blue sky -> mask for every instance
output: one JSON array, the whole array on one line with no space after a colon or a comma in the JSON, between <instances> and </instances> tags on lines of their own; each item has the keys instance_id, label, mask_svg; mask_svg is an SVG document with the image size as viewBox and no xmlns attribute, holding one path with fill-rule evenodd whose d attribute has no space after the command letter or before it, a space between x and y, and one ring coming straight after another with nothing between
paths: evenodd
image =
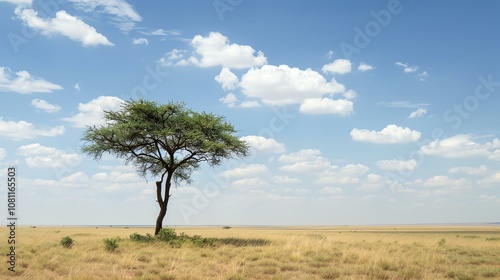
<instances>
[{"instance_id":1,"label":"blue sky","mask_svg":"<svg viewBox=\"0 0 500 280\"><path fill-rule=\"evenodd\" d=\"M20 184L18 214L22 224L50 225L93 224L124 224L153 225L158 211L154 193L154 178L140 178L133 168L110 156L97 162L79 152L84 126L102 124L102 110L118 110L123 100L142 98L159 102L181 101L194 110L211 112L225 116L238 130L238 136L250 145L252 153L247 159L227 161L215 169L205 165L194 173L192 185L178 185L171 199L165 223L173 225L320 225L497 222L500 209L500 133L498 108L500 89L500 42L497 29L500 24L500 4L494 1L471 2L438 1L286 1L230 1L226 0L150 2L114 0L19 0L0 0L0 94L3 99L0 114L0 163L3 169L0 179L6 180L6 166L17 165ZM0 199L6 202L7 196L3 190Z\"/></svg>"}]
</instances>

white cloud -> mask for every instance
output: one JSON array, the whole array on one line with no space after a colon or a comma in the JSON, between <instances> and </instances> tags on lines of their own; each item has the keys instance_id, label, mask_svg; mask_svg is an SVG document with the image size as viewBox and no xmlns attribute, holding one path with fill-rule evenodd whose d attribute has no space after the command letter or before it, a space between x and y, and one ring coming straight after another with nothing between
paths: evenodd
<instances>
[{"instance_id":1,"label":"white cloud","mask_svg":"<svg viewBox=\"0 0 500 280\"><path fill-rule=\"evenodd\" d=\"M158 63L163 66L182 65L180 66L185 65L184 66L188 64L187 61L182 59L187 51L183 50L174 49L171 51L166 53L163 57L158 60Z\"/></svg>"},{"instance_id":2,"label":"white cloud","mask_svg":"<svg viewBox=\"0 0 500 280\"><path fill-rule=\"evenodd\" d=\"M310 161L315 159L321 155L321 152L317 149L304 149L297 152L288 154L289 155L281 155L278 159L278 161L286 163L295 163L305 161Z\"/></svg>"},{"instance_id":3,"label":"white cloud","mask_svg":"<svg viewBox=\"0 0 500 280\"><path fill-rule=\"evenodd\" d=\"M416 141L420 139L421 133L417 131L391 124L386 127L380 131L376 131L363 129L358 129L354 128L350 134L354 141L365 142L369 142L379 144L394 144L407 143Z\"/></svg>"},{"instance_id":4,"label":"white cloud","mask_svg":"<svg viewBox=\"0 0 500 280\"><path fill-rule=\"evenodd\" d=\"M43 146L38 143L33 144L25 145L18 148L17 153L19 155L25 157L25 161L28 167L35 168L72 168L77 166L83 160L82 156L76 153L68 153L68 152L56 149L57 148Z\"/></svg>"},{"instance_id":5,"label":"white cloud","mask_svg":"<svg viewBox=\"0 0 500 280\"><path fill-rule=\"evenodd\" d=\"M494 151L487 157L491 160L493 160L500 161L500 149L498 149Z\"/></svg>"},{"instance_id":6,"label":"white cloud","mask_svg":"<svg viewBox=\"0 0 500 280\"><path fill-rule=\"evenodd\" d=\"M249 165L240 167L229 170L227 170L221 173L221 177L228 178L232 178L236 177L238 178L245 177L249 177L262 174L268 172L268 168L264 165L260 164L251 164Z\"/></svg>"},{"instance_id":7,"label":"white cloud","mask_svg":"<svg viewBox=\"0 0 500 280\"><path fill-rule=\"evenodd\" d=\"M72 184L85 184L89 182L89 178L85 173L81 172L77 172L63 178L62 177L60 181L63 183Z\"/></svg>"},{"instance_id":8,"label":"white cloud","mask_svg":"<svg viewBox=\"0 0 500 280\"><path fill-rule=\"evenodd\" d=\"M346 99L351 100L355 99L357 96L357 92L351 89L343 93L343 95Z\"/></svg>"},{"instance_id":9,"label":"white cloud","mask_svg":"<svg viewBox=\"0 0 500 280\"><path fill-rule=\"evenodd\" d=\"M238 101L237 97L232 93L228 93L225 97L218 99L224 104L225 104L230 108L232 108L236 107L236 104Z\"/></svg>"},{"instance_id":10,"label":"white cloud","mask_svg":"<svg viewBox=\"0 0 500 280\"><path fill-rule=\"evenodd\" d=\"M94 99L87 103L79 103L78 107L79 113L78 113L72 117L62 119L65 121L72 122L74 127L83 127L95 125L100 125L105 123L105 120L103 118L104 114L104 110L109 111L116 111L120 110L122 105L124 101L117 97L109 96L101 96L95 99Z\"/></svg>"},{"instance_id":11,"label":"white cloud","mask_svg":"<svg viewBox=\"0 0 500 280\"><path fill-rule=\"evenodd\" d=\"M149 41L145 38L133 38L132 43L136 45L142 45L140 44L148 45L149 43Z\"/></svg>"},{"instance_id":12,"label":"white cloud","mask_svg":"<svg viewBox=\"0 0 500 280\"><path fill-rule=\"evenodd\" d=\"M360 164L348 164L340 168L335 166L331 166L327 169L319 174L317 180L316 178L315 183L322 184L356 184L360 182L360 177L368 172L370 170L367 166Z\"/></svg>"},{"instance_id":13,"label":"white cloud","mask_svg":"<svg viewBox=\"0 0 500 280\"><path fill-rule=\"evenodd\" d=\"M44 80L40 78L31 76L27 71L20 71L15 73L15 78L14 76L9 68L0 67L0 92L11 92L23 94L36 93L50 93L55 90L59 90L63 89L60 85L54 84Z\"/></svg>"},{"instance_id":14,"label":"white cloud","mask_svg":"<svg viewBox=\"0 0 500 280\"><path fill-rule=\"evenodd\" d=\"M75 7L82 10L86 12L97 13L101 13L111 15L112 22L116 24L122 31L128 31L134 28L136 23L142 20L141 16L136 12L130 4L123 0L68 0L75 5Z\"/></svg>"},{"instance_id":15,"label":"white cloud","mask_svg":"<svg viewBox=\"0 0 500 280\"><path fill-rule=\"evenodd\" d=\"M361 186L358 190L365 191L376 191L381 189L389 185L389 181L385 177L375 174L368 174L364 180L362 181Z\"/></svg>"},{"instance_id":16,"label":"white cloud","mask_svg":"<svg viewBox=\"0 0 500 280\"><path fill-rule=\"evenodd\" d=\"M411 112L409 116L408 115L408 119L410 119L420 117L426 114L427 112L427 110L425 109L419 108L416 110Z\"/></svg>"},{"instance_id":17,"label":"white cloud","mask_svg":"<svg viewBox=\"0 0 500 280\"><path fill-rule=\"evenodd\" d=\"M324 65L322 68L323 73L345 74L351 72L352 65L350 61L346 59L338 59L329 64Z\"/></svg>"},{"instance_id":18,"label":"white cloud","mask_svg":"<svg viewBox=\"0 0 500 280\"><path fill-rule=\"evenodd\" d=\"M251 151L254 151L260 153L281 153L285 152L285 148L284 144L280 143L275 140L271 138L267 138L260 136L252 135L248 135L250 136L244 136L239 139L245 142L249 145Z\"/></svg>"},{"instance_id":19,"label":"white cloud","mask_svg":"<svg viewBox=\"0 0 500 280\"><path fill-rule=\"evenodd\" d=\"M381 160L376 162L378 168L382 170L391 171L410 171L415 170L418 166L417 161L413 159L411 160L406 160L408 161L400 160Z\"/></svg>"},{"instance_id":20,"label":"white cloud","mask_svg":"<svg viewBox=\"0 0 500 280\"><path fill-rule=\"evenodd\" d=\"M175 36L180 35L180 32L178 31L173 30L155 29L157 30L149 31L140 31L138 32L145 35L156 36L167 36L171 35Z\"/></svg>"},{"instance_id":21,"label":"white cloud","mask_svg":"<svg viewBox=\"0 0 500 280\"><path fill-rule=\"evenodd\" d=\"M453 167L448 170L448 172L454 174L458 173L461 174L461 173L471 175L481 175L487 173L488 169L487 166L483 165L476 167Z\"/></svg>"},{"instance_id":22,"label":"white cloud","mask_svg":"<svg viewBox=\"0 0 500 280\"><path fill-rule=\"evenodd\" d=\"M326 159L320 156L320 151L316 149L304 149L297 152L286 155L281 155L278 159L279 162L289 163L279 168L280 170L290 172L300 172L298 173L307 172L318 172L326 170L332 167L331 166L330 162Z\"/></svg>"},{"instance_id":23,"label":"white cloud","mask_svg":"<svg viewBox=\"0 0 500 280\"><path fill-rule=\"evenodd\" d=\"M497 172L483 179L477 181L478 185L482 186L483 187L487 187L500 186L500 172Z\"/></svg>"},{"instance_id":24,"label":"white cloud","mask_svg":"<svg viewBox=\"0 0 500 280\"><path fill-rule=\"evenodd\" d=\"M79 93L81 89L80 84L81 83L77 83L73 86L75 90L76 89Z\"/></svg>"},{"instance_id":25,"label":"white cloud","mask_svg":"<svg viewBox=\"0 0 500 280\"><path fill-rule=\"evenodd\" d=\"M242 76L240 84L243 93L248 97L260 99L264 103L268 105L282 105L302 103L305 99L312 98L320 98L326 94L333 94L345 92L345 87L337 82L333 79L329 82L319 73L310 69L302 70L298 68L291 68L286 65L275 66L273 65L265 65L260 68L250 68L247 73Z\"/></svg>"},{"instance_id":26,"label":"white cloud","mask_svg":"<svg viewBox=\"0 0 500 280\"><path fill-rule=\"evenodd\" d=\"M414 182L416 185L420 185L426 187L438 187L457 188L466 187L471 185L471 182L464 178L456 179L441 175L437 175L427 179L428 180L417 180Z\"/></svg>"},{"instance_id":27,"label":"white cloud","mask_svg":"<svg viewBox=\"0 0 500 280\"><path fill-rule=\"evenodd\" d=\"M9 139L16 140L32 139L41 136L51 137L61 135L65 132L64 126L60 126L47 130L37 129L34 124L24 121L14 122L16 121L4 121L2 117L0 117L0 136L2 136Z\"/></svg>"},{"instance_id":28,"label":"white cloud","mask_svg":"<svg viewBox=\"0 0 500 280\"><path fill-rule=\"evenodd\" d=\"M473 141L471 135L464 134L461 134L441 140L435 140L428 144L420 148L420 152L426 155L433 156L438 156L448 158L458 158L481 157L486 157L494 155L490 150L491 149L500 148L500 140L495 139L491 142L481 144Z\"/></svg>"},{"instance_id":29,"label":"white cloud","mask_svg":"<svg viewBox=\"0 0 500 280\"><path fill-rule=\"evenodd\" d=\"M81 42L83 46L90 46L105 45L112 46L113 44L103 35L97 32L94 27L88 25L79 18L73 16L62 10L58 11L55 17L48 20L38 17L37 12L32 9L24 9L16 8L16 16L23 21L23 23L31 28L39 31L46 36L59 35L65 36L73 40Z\"/></svg>"},{"instance_id":30,"label":"white cloud","mask_svg":"<svg viewBox=\"0 0 500 280\"><path fill-rule=\"evenodd\" d=\"M232 73L230 69L226 67L223 67L219 75L216 76L215 79L221 86L224 90L232 90L236 88L239 82L239 80L237 76L233 73Z\"/></svg>"},{"instance_id":31,"label":"white cloud","mask_svg":"<svg viewBox=\"0 0 500 280\"><path fill-rule=\"evenodd\" d=\"M371 65L365 64L367 63L362 62L362 64L361 62L357 69L362 72L369 71L374 69L376 68Z\"/></svg>"},{"instance_id":32,"label":"white cloud","mask_svg":"<svg viewBox=\"0 0 500 280\"><path fill-rule=\"evenodd\" d=\"M287 176L274 176L273 175L272 180L274 183L283 184L296 183L300 183L303 181L299 178L291 178Z\"/></svg>"},{"instance_id":33,"label":"white cloud","mask_svg":"<svg viewBox=\"0 0 500 280\"><path fill-rule=\"evenodd\" d=\"M57 112L61 110L61 107L57 105L51 104L48 102L44 100L40 99L33 99L31 103L31 105L38 109L42 110L48 113L53 113Z\"/></svg>"},{"instance_id":34,"label":"white cloud","mask_svg":"<svg viewBox=\"0 0 500 280\"><path fill-rule=\"evenodd\" d=\"M0 0L0 2L5 2L17 5L18 6L31 6L32 4L32 0Z\"/></svg>"},{"instance_id":35,"label":"white cloud","mask_svg":"<svg viewBox=\"0 0 500 280\"><path fill-rule=\"evenodd\" d=\"M254 108L261 107L260 103L259 103L256 101L245 101L240 104L241 109L242 108Z\"/></svg>"},{"instance_id":36,"label":"white cloud","mask_svg":"<svg viewBox=\"0 0 500 280\"><path fill-rule=\"evenodd\" d=\"M245 178L234 181L231 185L236 186L249 186L253 187L258 186L263 186L268 185L268 183L262 179L257 177L253 177L251 178Z\"/></svg>"},{"instance_id":37,"label":"white cloud","mask_svg":"<svg viewBox=\"0 0 500 280\"><path fill-rule=\"evenodd\" d=\"M419 80L424 81L426 77L430 76L429 75L427 71L424 71L420 73L415 75L415 77L419 78Z\"/></svg>"},{"instance_id":38,"label":"white cloud","mask_svg":"<svg viewBox=\"0 0 500 280\"><path fill-rule=\"evenodd\" d=\"M385 102L380 102L376 104L382 106L386 107L403 108L412 108L417 109L423 107L431 105L427 103L412 103L409 101L395 101L389 102L383 101Z\"/></svg>"},{"instance_id":39,"label":"white cloud","mask_svg":"<svg viewBox=\"0 0 500 280\"><path fill-rule=\"evenodd\" d=\"M263 65L267 63L267 59L260 50L254 57L255 51L251 46L246 45L230 44L228 38L220 33L216 32L212 32L206 37L197 34L192 40L191 44L197 56L192 56L180 64L192 64L201 67L209 67L220 66L230 68L243 69Z\"/></svg>"},{"instance_id":40,"label":"white cloud","mask_svg":"<svg viewBox=\"0 0 500 280\"><path fill-rule=\"evenodd\" d=\"M418 67L416 66L409 66L408 64L399 62L397 62L394 64L399 66L404 67L404 71L405 73L409 73L414 72L418 70Z\"/></svg>"},{"instance_id":41,"label":"white cloud","mask_svg":"<svg viewBox=\"0 0 500 280\"><path fill-rule=\"evenodd\" d=\"M300 106L300 112L307 114L317 115L324 114L336 114L341 116L345 116L350 115L353 111L353 102L349 100L345 99L338 99L336 100L328 98L313 98L309 99L305 99Z\"/></svg>"}]
</instances>

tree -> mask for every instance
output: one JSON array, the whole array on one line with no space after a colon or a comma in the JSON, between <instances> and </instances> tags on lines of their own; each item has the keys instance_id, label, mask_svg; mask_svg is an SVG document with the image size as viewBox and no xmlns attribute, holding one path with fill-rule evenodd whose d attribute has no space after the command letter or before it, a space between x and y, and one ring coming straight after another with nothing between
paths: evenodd
<instances>
[{"instance_id":1,"label":"tree","mask_svg":"<svg viewBox=\"0 0 500 280\"><path fill-rule=\"evenodd\" d=\"M177 185L182 182L189 183L192 171L199 168L201 162L207 162L211 167L221 164L223 160L235 157L243 157L248 155L248 146L244 141L240 140L234 135L236 131L232 125L225 121L224 117L205 112L199 113L186 108L183 103L170 102L160 106L156 102L141 100L125 102L121 109L117 112L109 111L104 112L105 125L88 127L84 133L82 139L85 143L81 151L99 161L104 153L109 153L119 158L123 158L126 164L132 163L141 177L145 178L148 174L161 179L156 182L156 199L160 209L156 222L155 235L160 231L165 217L173 183Z\"/></svg>"}]
</instances>

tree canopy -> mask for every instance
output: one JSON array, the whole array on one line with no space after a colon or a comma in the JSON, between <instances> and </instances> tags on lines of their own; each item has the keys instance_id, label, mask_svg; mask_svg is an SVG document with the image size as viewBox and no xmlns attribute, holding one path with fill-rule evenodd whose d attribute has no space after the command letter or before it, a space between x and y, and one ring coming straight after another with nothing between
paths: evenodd
<instances>
[{"instance_id":1,"label":"tree canopy","mask_svg":"<svg viewBox=\"0 0 500 280\"><path fill-rule=\"evenodd\" d=\"M233 125L226 121L224 117L210 113L198 112L186 108L184 104L171 102L161 105L154 102L140 99L136 101L126 101L120 111L104 111L105 125L87 127L82 139L85 143L81 151L99 161L103 154L108 153L124 160L128 164L133 164L141 177L153 176L161 179L156 182L157 190L157 200L160 205L160 214L157 220L157 226L155 234L161 229L170 195L171 181L175 184L190 183L192 171L199 168L201 162L206 162L211 166L220 165L224 159L247 156L248 152L247 144L234 135L236 131ZM162 195L162 182L164 186Z\"/></svg>"}]
</instances>

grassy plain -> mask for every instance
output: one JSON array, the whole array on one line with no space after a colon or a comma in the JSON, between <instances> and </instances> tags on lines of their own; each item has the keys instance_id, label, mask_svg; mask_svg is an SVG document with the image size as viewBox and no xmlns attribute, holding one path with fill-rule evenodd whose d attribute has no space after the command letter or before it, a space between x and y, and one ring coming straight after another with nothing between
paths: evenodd
<instances>
[{"instance_id":1,"label":"grassy plain","mask_svg":"<svg viewBox=\"0 0 500 280\"><path fill-rule=\"evenodd\" d=\"M227 230L220 227L175 227L176 232L202 236L216 239L215 245L202 247L190 244L177 248L162 242L135 242L129 239L129 235L136 232L141 234L152 233L153 228L83 227L18 227L16 250L17 260L15 273L8 272L6 232L2 231L2 256L0 279L235 279L460 279L500 279L500 225L494 226L385 226L366 227L358 226L328 227L233 227ZM116 251L107 251L102 239L120 237ZM59 242L64 236L70 236L76 243L70 248L64 248Z\"/></svg>"}]
</instances>

